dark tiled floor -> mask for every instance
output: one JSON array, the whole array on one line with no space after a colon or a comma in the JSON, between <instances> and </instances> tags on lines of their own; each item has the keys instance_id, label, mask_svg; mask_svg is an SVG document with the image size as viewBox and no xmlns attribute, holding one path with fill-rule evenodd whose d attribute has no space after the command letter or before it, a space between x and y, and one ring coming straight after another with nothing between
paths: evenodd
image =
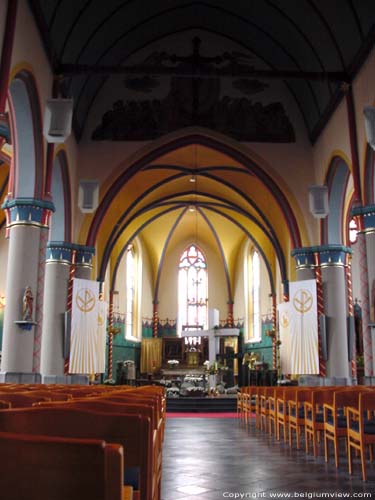
<instances>
[{"instance_id":1,"label":"dark tiled floor","mask_svg":"<svg viewBox=\"0 0 375 500\"><path fill-rule=\"evenodd\" d=\"M347 462L342 451L342 464L337 471L331 456L330 463L326 464L320 448L320 457L316 459L302 451L290 450L289 446L279 442L259 431L252 425L247 429L235 419L187 418L167 418L163 458L162 500L219 500L225 498L239 499L244 498L314 498L322 497L322 493L332 493L331 498L339 498L339 493L348 498L353 498L353 493L368 493L372 494L363 498L375 498L375 464L369 465L368 470L369 480L364 483L361 479L359 462L355 459L355 468L352 478L347 472ZM289 493L292 495L279 495L282 493Z\"/></svg>"}]
</instances>

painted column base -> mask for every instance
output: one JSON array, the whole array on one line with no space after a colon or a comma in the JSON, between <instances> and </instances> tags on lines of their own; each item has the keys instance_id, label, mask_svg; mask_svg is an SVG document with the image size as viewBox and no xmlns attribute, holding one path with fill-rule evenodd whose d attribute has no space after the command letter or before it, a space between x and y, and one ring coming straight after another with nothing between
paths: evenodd
<instances>
[{"instance_id":1,"label":"painted column base","mask_svg":"<svg viewBox=\"0 0 375 500\"><path fill-rule=\"evenodd\" d=\"M0 373L0 383L10 383L27 384L31 383L40 384L41 382L41 373L15 372L4 371Z\"/></svg>"}]
</instances>

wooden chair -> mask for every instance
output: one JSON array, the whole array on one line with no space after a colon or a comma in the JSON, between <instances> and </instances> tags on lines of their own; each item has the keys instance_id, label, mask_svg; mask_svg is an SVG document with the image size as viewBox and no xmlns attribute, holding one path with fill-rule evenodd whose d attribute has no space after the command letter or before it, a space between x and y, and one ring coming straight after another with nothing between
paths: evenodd
<instances>
[{"instance_id":1,"label":"wooden chair","mask_svg":"<svg viewBox=\"0 0 375 500\"><path fill-rule=\"evenodd\" d=\"M305 445L306 453L309 453L309 445L311 440L314 457L318 457L318 449L317 445L320 439L320 434L324 429L324 423L323 404L332 404L333 400L334 391L339 389L336 387L321 387L319 388L315 388L311 393L311 401L304 401L304 408L305 414L304 418L305 436Z\"/></svg>"},{"instance_id":2,"label":"wooden chair","mask_svg":"<svg viewBox=\"0 0 375 500\"><path fill-rule=\"evenodd\" d=\"M260 424L259 420L260 414L258 409L259 403L259 399L260 387L254 386L248 386L248 392L244 401L244 405L245 421L247 425L250 422L252 417L255 415L256 421L256 427L259 428Z\"/></svg>"},{"instance_id":3,"label":"wooden chair","mask_svg":"<svg viewBox=\"0 0 375 500\"><path fill-rule=\"evenodd\" d=\"M364 389L354 387L340 390L334 392L332 404L324 404L323 409L324 413L323 417L324 421L324 438L325 460L328 463L328 442L331 441L333 442L335 460L336 469L339 467L339 441L341 437L347 440L347 423L346 410L348 406L358 408L359 399L359 395Z\"/></svg>"},{"instance_id":4,"label":"wooden chair","mask_svg":"<svg viewBox=\"0 0 375 500\"><path fill-rule=\"evenodd\" d=\"M260 429L268 433L269 423L269 413L270 405L269 398L274 397L275 387L263 387L260 393L259 410L260 408Z\"/></svg>"},{"instance_id":5,"label":"wooden chair","mask_svg":"<svg viewBox=\"0 0 375 500\"><path fill-rule=\"evenodd\" d=\"M288 401L292 396L298 389L298 387L285 387L281 393L277 398L276 403L276 430L277 428L276 435L277 440L280 440L281 428L283 431L284 441L286 444L288 434L289 416Z\"/></svg>"},{"instance_id":6,"label":"wooden chair","mask_svg":"<svg viewBox=\"0 0 375 500\"><path fill-rule=\"evenodd\" d=\"M153 470L152 428L150 418L141 415L120 413L116 414L73 408L68 408L69 403L64 403L63 407L44 408L40 407L26 408L0 411L0 431L16 433L22 433L84 439L100 439L110 443L116 443L123 446L126 456L125 472L136 472L139 491L133 494L135 499L140 496L140 500L159 500L159 492L153 490L154 483Z\"/></svg>"},{"instance_id":7,"label":"wooden chair","mask_svg":"<svg viewBox=\"0 0 375 500\"><path fill-rule=\"evenodd\" d=\"M3 456L8 458L2 462L0 478L0 487L2 499L11 500L80 500L88 498L92 500L132 500L132 488L123 486L124 465L122 445L110 444L100 440L68 439L64 438L5 433L0 432L0 449Z\"/></svg>"},{"instance_id":8,"label":"wooden chair","mask_svg":"<svg viewBox=\"0 0 375 500\"><path fill-rule=\"evenodd\" d=\"M289 398L287 402L288 406L288 410L289 446L292 447L293 439L293 430L296 435L296 448L300 450L301 432L305 424L305 420L304 403L310 400L311 396L311 388L301 388L291 392L288 396Z\"/></svg>"},{"instance_id":9,"label":"wooden chair","mask_svg":"<svg viewBox=\"0 0 375 500\"><path fill-rule=\"evenodd\" d=\"M348 446L348 460L349 474L353 473L351 448L359 451L361 459L362 475L363 482L367 480L366 457L366 449L370 448L370 459L373 455L372 447L375 443L375 391L374 389L359 393L359 403L357 408L351 407L347 407L347 424Z\"/></svg>"},{"instance_id":10,"label":"wooden chair","mask_svg":"<svg viewBox=\"0 0 375 500\"><path fill-rule=\"evenodd\" d=\"M245 402L248 396L249 392L249 387L241 387L237 393L237 417L242 420L246 419L245 418L245 408L246 402Z\"/></svg>"},{"instance_id":11,"label":"wooden chair","mask_svg":"<svg viewBox=\"0 0 375 500\"><path fill-rule=\"evenodd\" d=\"M277 399L282 396L284 389L283 387L274 387L274 390L272 395L268 397L269 405L268 419L269 423L269 433L272 434L272 430L274 433L276 437L277 435Z\"/></svg>"}]
</instances>

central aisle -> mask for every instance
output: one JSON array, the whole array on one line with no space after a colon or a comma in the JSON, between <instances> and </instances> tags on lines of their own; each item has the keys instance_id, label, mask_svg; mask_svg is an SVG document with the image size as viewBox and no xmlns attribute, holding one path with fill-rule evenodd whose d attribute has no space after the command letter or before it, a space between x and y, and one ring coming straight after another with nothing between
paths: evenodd
<instances>
[{"instance_id":1,"label":"central aisle","mask_svg":"<svg viewBox=\"0 0 375 500\"><path fill-rule=\"evenodd\" d=\"M247 430L234 418L167 418L163 458L162 500L219 500L227 498L293 498L293 492L305 493L301 498L314 498L313 493L318 497L324 492L336 493L367 492L375 492L375 481L362 482L358 463L351 479L347 472L346 463L337 472L333 463L325 464L324 457L314 458L303 451L290 450L288 446L274 441L272 437L262 434L253 427ZM375 480L375 468L369 466L369 477ZM292 496L273 495L288 491Z\"/></svg>"}]
</instances>

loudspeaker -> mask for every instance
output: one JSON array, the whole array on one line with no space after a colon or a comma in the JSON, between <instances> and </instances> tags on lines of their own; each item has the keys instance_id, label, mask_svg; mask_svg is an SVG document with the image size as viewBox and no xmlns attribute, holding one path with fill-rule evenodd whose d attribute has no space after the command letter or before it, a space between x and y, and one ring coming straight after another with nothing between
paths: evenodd
<instances>
[{"instance_id":1,"label":"loudspeaker","mask_svg":"<svg viewBox=\"0 0 375 500\"><path fill-rule=\"evenodd\" d=\"M73 99L48 99L46 103L43 132L44 136L49 143L62 143L67 139L71 132L72 119L73 113Z\"/></svg>"},{"instance_id":2,"label":"loudspeaker","mask_svg":"<svg viewBox=\"0 0 375 500\"><path fill-rule=\"evenodd\" d=\"M320 314L319 317L320 336L321 338L321 349L322 359L325 361L329 360L328 359L328 353L327 332L327 324L326 317L324 314Z\"/></svg>"},{"instance_id":3,"label":"loudspeaker","mask_svg":"<svg viewBox=\"0 0 375 500\"><path fill-rule=\"evenodd\" d=\"M329 214L328 193L328 187L323 185L313 185L309 187L309 207L310 211L315 218L325 218Z\"/></svg>"},{"instance_id":4,"label":"loudspeaker","mask_svg":"<svg viewBox=\"0 0 375 500\"><path fill-rule=\"evenodd\" d=\"M367 105L368 106L364 106L363 110L365 121L365 129L366 133L367 141L371 148L375 150L375 107Z\"/></svg>"},{"instance_id":5,"label":"loudspeaker","mask_svg":"<svg viewBox=\"0 0 375 500\"><path fill-rule=\"evenodd\" d=\"M99 185L98 181L92 180L81 180L79 183L78 201L78 205L82 213L93 213L98 206L99 198Z\"/></svg>"},{"instance_id":6,"label":"loudspeaker","mask_svg":"<svg viewBox=\"0 0 375 500\"><path fill-rule=\"evenodd\" d=\"M355 347L355 325L354 316L349 315L347 318L347 324L348 346L348 361L352 361L354 357Z\"/></svg>"},{"instance_id":7,"label":"loudspeaker","mask_svg":"<svg viewBox=\"0 0 375 500\"><path fill-rule=\"evenodd\" d=\"M68 311L64 313L64 324L63 345L63 355L64 359L69 358L70 354L71 332L71 311Z\"/></svg>"}]
</instances>

